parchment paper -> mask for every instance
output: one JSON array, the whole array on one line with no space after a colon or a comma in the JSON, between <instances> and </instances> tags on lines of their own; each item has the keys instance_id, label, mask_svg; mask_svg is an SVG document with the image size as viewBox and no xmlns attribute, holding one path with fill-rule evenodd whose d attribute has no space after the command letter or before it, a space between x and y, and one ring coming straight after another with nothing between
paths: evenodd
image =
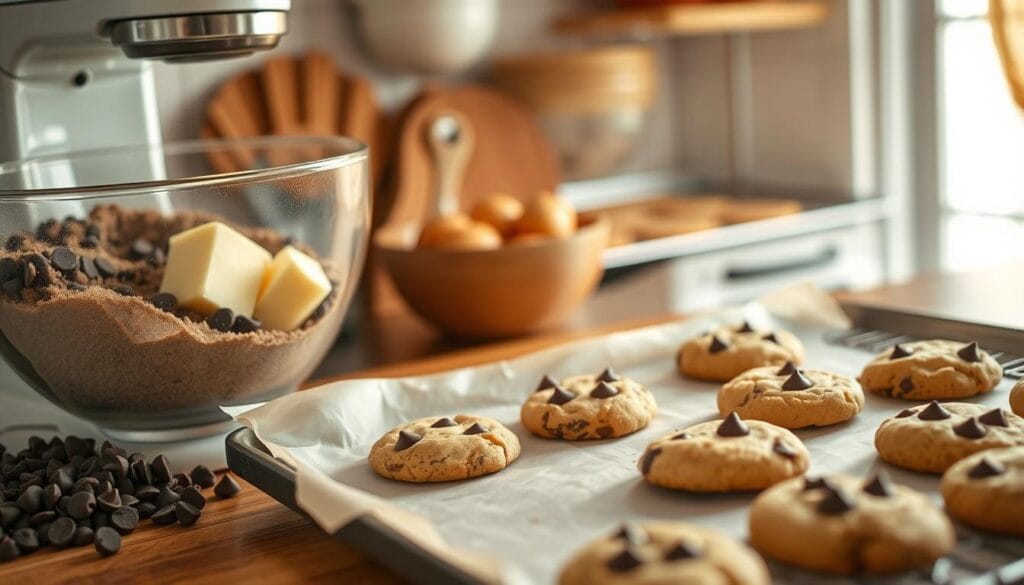
<instances>
[{"instance_id":1,"label":"parchment paper","mask_svg":"<svg viewBox=\"0 0 1024 585\"><path fill-rule=\"evenodd\" d=\"M717 324L737 324L746 317L758 328L786 328L797 334L808 348L805 365L855 376L872 356L868 352L825 344L823 333L846 325L845 317L831 299L813 288L803 287L777 292L757 303L695 319L646 328L564 345L513 360L423 377L343 381L284 397L253 409L237 408L230 411L278 456L298 468L297 496L301 507L329 533L361 514L371 513L459 565L491 581L553 583L566 559L590 540L610 531L624 521L671 519L711 526L745 540L748 508L756 494L695 495L656 488L643 482L635 464L649 441L675 430L717 417L716 394L719 385L684 379L677 373L673 357L681 341ZM406 420L451 414L472 413L495 417L519 436L524 450L519 460L499 473L467 481L438 484L408 484L377 477L366 462L370 446L385 432ZM519 422L519 407L545 373L558 377L601 370L608 366L646 385L655 395L660 409L652 425L630 436L606 441L572 442L534 438ZM843 472L866 474L879 464L873 446L873 433L882 419L907 406L908 402L868 395L865 410L851 422L818 429L796 431L812 453L812 474ZM895 481L937 495L938 478L887 468ZM971 401L1007 408L1007 379L996 391Z\"/></svg>"}]
</instances>

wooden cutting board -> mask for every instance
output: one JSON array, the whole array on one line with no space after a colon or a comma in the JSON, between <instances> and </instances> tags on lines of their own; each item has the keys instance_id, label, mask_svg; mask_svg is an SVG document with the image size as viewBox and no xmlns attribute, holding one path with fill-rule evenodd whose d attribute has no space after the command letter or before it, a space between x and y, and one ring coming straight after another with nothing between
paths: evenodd
<instances>
[{"instance_id":1,"label":"wooden cutting board","mask_svg":"<svg viewBox=\"0 0 1024 585\"><path fill-rule=\"evenodd\" d=\"M298 134L351 136L369 145L374 183L379 184L387 157L384 131L385 121L378 107L372 85L366 78L340 72L330 56L322 52L312 51L300 56L280 56L269 59L258 69L239 74L225 81L207 104L206 119L202 128L202 136L232 138L256 136ZM210 159L216 170L226 172L252 168L256 163L255 154L237 150L229 156L217 156ZM295 161L273 160L270 164L285 164ZM316 156L315 150L307 156Z\"/></svg>"},{"instance_id":2,"label":"wooden cutting board","mask_svg":"<svg viewBox=\"0 0 1024 585\"><path fill-rule=\"evenodd\" d=\"M544 190L555 190L559 182L559 171L556 153L528 111L512 98L492 89L476 86L463 86L458 88L429 90L414 100L404 112L397 131L390 185L385 189L382 203L389 206L382 220L387 223L426 219L434 212L435 163L426 138L428 128L435 118L444 113L458 113L471 125L474 137L474 148L466 166L459 198L461 209L467 209L475 202L496 192L505 193L525 201Z\"/></svg>"}]
</instances>

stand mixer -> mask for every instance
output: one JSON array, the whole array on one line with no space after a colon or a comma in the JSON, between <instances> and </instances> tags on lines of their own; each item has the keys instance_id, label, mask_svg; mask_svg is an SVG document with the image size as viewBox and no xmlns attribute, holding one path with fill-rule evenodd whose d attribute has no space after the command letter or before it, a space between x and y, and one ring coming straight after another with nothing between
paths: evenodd
<instances>
[{"instance_id":1,"label":"stand mixer","mask_svg":"<svg viewBox=\"0 0 1024 585\"><path fill-rule=\"evenodd\" d=\"M180 63L242 56L275 47L286 30L290 0L40 0L36 1L0 0L0 162L37 155L108 146L160 142L160 132L150 58Z\"/></svg>"},{"instance_id":2,"label":"stand mixer","mask_svg":"<svg viewBox=\"0 0 1024 585\"><path fill-rule=\"evenodd\" d=\"M122 145L158 144L161 137L151 59L180 63L238 57L274 48L286 31L290 0L0 0L0 162L44 155ZM4 441L19 442L18 434L76 433L95 436L97 430L43 400L29 390L6 364L0 364L0 435ZM165 176L162 156L150 156L147 168L125 170L86 165L48 166L36 177L27 176L20 187L27 189L62 182L54 174L72 177L77 184L101 184L134 172L151 179ZM212 437L188 446L188 459L223 467L222 437ZM85 213L81 203L55 202L44 212L51 217ZM169 203L157 192L148 206L169 211ZM0 227L24 222L25 218L0 217Z\"/></svg>"}]
</instances>

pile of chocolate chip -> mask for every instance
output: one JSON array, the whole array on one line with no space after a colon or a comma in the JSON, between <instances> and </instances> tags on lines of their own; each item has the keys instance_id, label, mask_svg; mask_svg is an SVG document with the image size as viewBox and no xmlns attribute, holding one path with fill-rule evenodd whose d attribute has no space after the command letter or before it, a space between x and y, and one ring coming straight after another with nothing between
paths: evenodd
<instances>
[{"instance_id":1,"label":"pile of chocolate chip","mask_svg":"<svg viewBox=\"0 0 1024 585\"><path fill-rule=\"evenodd\" d=\"M197 466L189 474L181 473L173 474L167 457L159 455L147 463L141 453L130 453L104 440L97 453L95 440L69 436L63 439L54 436L49 442L33 435L29 440L28 448L12 454L0 443L0 562L6 562L49 545L60 548L93 544L101 557L113 554L121 549L121 537L135 531L141 520L149 519L156 525L178 524L189 527L199 519L207 501L201 490L213 487L218 498L231 498L240 491L239 485L226 473L215 486L215 474L204 466Z\"/></svg>"},{"instance_id":2,"label":"pile of chocolate chip","mask_svg":"<svg viewBox=\"0 0 1024 585\"><path fill-rule=\"evenodd\" d=\"M142 266L159 267L167 261L164 249L147 240L140 238L132 241L127 250L127 258L140 263L140 269L118 269L100 248L105 242L99 224L69 216L61 222L52 219L40 224L34 234L13 234L4 242L4 250L11 253L28 252L19 258L4 258L0 267L0 287L5 295L14 300L21 300L23 290L34 290L37 295L46 298L46 287L63 284L69 289L82 292L89 284L103 281L115 292L128 296L135 294L133 285L145 285ZM75 254L74 248L97 251L97 255Z\"/></svg>"}]
</instances>

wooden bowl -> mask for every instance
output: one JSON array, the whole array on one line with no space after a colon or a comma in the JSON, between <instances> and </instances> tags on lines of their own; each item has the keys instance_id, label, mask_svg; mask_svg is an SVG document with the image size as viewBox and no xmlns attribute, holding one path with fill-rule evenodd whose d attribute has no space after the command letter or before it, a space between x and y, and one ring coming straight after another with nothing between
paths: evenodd
<instances>
[{"instance_id":1,"label":"wooden bowl","mask_svg":"<svg viewBox=\"0 0 1024 585\"><path fill-rule=\"evenodd\" d=\"M521 244L511 244L497 250L479 251L460 251L413 248L420 228L418 222L384 226L374 235L374 246L402 296L419 315L447 333L464 338L498 338L522 334L560 323L593 291L603 274L602 255L610 236L610 223L601 216L581 214L579 230L567 239L549 239Z\"/></svg>"}]
</instances>

